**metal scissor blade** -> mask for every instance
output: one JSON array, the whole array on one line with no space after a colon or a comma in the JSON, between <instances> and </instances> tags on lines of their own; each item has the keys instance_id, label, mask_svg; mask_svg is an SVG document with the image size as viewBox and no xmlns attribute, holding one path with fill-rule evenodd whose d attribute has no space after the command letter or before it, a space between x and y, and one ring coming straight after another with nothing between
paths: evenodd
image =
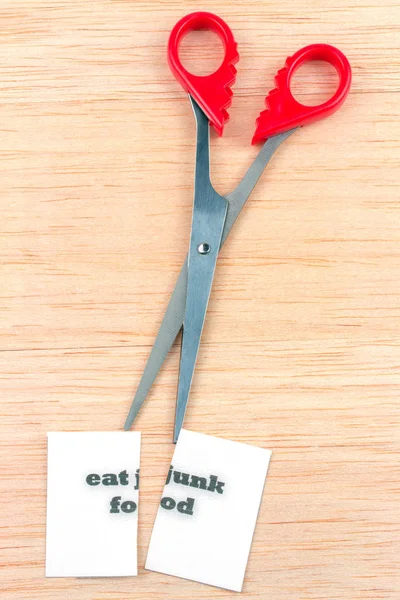
<instances>
[{"instance_id":1,"label":"metal scissor blade","mask_svg":"<svg viewBox=\"0 0 400 600\"><path fill-rule=\"evenodd\" d=\"M155 379L165 360L167 355L183 325L183 321L185 312L188 268L187 265L188 257L186 257L164 316L146 364L124 425L124 430L129 430L139 411Z\"/></svg>"},{"instance_id":2,"label":"metal scissor blade","mask_svg":"<svg viewBox=\"0 0 400 600\"><path fill-rule=\"evenodd\" d=\"M137 389L124 426L125 430L129 430L161 368L169 351L182 327L185 313L187 282L187 257L180 273L163 319ZM232 227L272 156L282 142L288 138L297 128L268 139L260 151L256 158L235 190L225 197L228 201L228 209L222 237L222 245L228 236Z\"/></svg>"},{"instance_id":3,"label":"metal scissor blade","mask_svg":"<svg viewBox=\"0 0 400 600\"><path fill-rule=\"evenodd\" d=\"M206 314L218 255L221 243L228 205L228 201L215 192L210 181L209 162L209 120L194 100L190 97L197 124L197 136L195 184L191 236L189 249L188 266L188 275L181 355L175 419L174 442L176 442L182 426L188 400L202 332Z\"/></svg>"},{"instance_id":4,"label":"metal scissor blade","mask_svg":"<svg viewBox=\"0 0 400 600\"><path fill-rule=\"evenodd\" d=\"M189 271L186 301L186 307L183 330L176 409L174 435L174 444L177 440L182 426L187 405L197 357L214 275L218 250L216 250L214 256L202 256L196 257L190 253L189 264ZM225 215L221 215L219 232L215 231L215 236L209 235L207 239L211 240L210 245L215 244L218 249L222 234ZM197 251L197 241L193 243L195 253Z\"/></svg>"},{"instance_id":5,"label":"metal scissor blade","mask_svg":"<svg viewBox=\"0 0 400 600\"><path fill-rule=\"evenodd\" d=\"M194 215L191 242L189 254L189 266L185 315L184 319L178 390L175 419L174 443L177 441L184 419L196 361L215 270L216 262L220 246L227 209L227 201L219 196L219 202L215 202L218 198L212 197L211 201L214 205L212 226L204 234L196 221L196 215ZM218 197L214 192L213 196Z\"/></svg>"}]
</instances>

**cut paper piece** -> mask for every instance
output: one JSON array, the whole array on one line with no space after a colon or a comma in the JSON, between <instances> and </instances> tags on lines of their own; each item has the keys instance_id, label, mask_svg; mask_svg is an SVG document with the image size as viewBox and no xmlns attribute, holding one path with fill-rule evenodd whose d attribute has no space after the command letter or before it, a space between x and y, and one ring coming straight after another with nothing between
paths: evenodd
<instances>
[{"instance_id":1,"label":"cut paper piece","mask_svg":"<svg viewBox=\"0 0 400 600\"><path fill-rule=\"evenodd\" d=\"M182 429L179 437L169 471L152 533L146 564L147 569L235 591L241 591L253 534L258 513L271 454L269 450Z\"/></svg>"},{"instance_id":2,"label":"cut paper piece","mask_svg":"<svg viewBox=\"0 0 400 600\"><path fill-rule=\"evenodd\" d=\"M46 577L80 577L137 576L137 539L140 451L140 432L55 432L48 434L47 515L46 548Z\"/></svg>"}]
</instances>

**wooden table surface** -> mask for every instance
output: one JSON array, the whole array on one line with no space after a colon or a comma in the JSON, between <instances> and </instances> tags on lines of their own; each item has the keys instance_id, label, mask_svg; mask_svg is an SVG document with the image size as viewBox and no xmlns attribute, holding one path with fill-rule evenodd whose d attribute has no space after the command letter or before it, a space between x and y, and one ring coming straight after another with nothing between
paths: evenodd
<instances>
[{"instance_id":1,"label":"wooden table surface","mask_svg":"<svg viewBox=\"0 0 400 600\"><path fill-rule=\"evenodd\" d=\"M258 151L249 143L266 94L285 58L302 46L314 42L330 42L345 51L353 67L353 87L347 102L334 116L297 132L276 154L235 227L219 261L185 425L189 429L270 448L273 455L241 597L256 600L391 600L400 597L399 554L400 331L399 64L399 0L221 1L1 0L0 166L1 214L1 422L0 537L2 566L0 586L2 600L158 600L235 598L237 594L143 570L148 542L170 459L179 351L176 343L135 427L142 432L142 469L139 526L139 577L114 579L45 579L46 431L120 430L186 251L191 220L195 134L189 101L169 71L166 60L167 35L179 17L195 9L209 9L225 18L235 33L241 55L231 117L223 138L212 138L212 179L221 194L233 189ZM297 76L295 91L309 102L317 101L312 86L318 75L332 89L333 77L313 66ZM197 35L183 47L183 58L195 68L200 68L200 43ZM213 67L211 36L202 67Z\"/></svg>"}]
</instances>

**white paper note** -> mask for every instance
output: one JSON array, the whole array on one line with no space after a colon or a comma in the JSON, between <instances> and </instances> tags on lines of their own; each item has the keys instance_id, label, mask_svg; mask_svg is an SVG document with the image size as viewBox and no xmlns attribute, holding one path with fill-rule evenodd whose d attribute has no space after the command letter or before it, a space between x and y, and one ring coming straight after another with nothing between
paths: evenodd
<instances>
[{"instance_id":1,"label":"white paper note","mask_svg":"<svg viewBox=\"0 0 400 600\"><path fill-rule=\"evenodd\" d=\"M158 511L151 538L146 564L146 569L160 572L236 591L241 591L253 534L271 454L269 450L189 431L182 430L178 440Z\"/></svg>"},{"instance_id":2,"label":"white paper note","mask_svg":"<svg viewBox=\"0 0 400 600\"><path fill-rule=\"evenodd\" d=\"M140 432L55 432L48 434L47 526L46 537L46 577L137 576L137 537L140 452Z\"/></svg>"}]
</instances>

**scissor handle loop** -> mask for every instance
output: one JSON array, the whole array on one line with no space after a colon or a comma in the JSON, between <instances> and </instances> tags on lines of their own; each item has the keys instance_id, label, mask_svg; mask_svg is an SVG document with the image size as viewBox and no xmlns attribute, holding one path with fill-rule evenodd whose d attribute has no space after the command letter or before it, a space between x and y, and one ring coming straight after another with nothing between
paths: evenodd
<instances>
[{"instance_id":1,"label":"scissor handle loop","mask_svg":"<svg viewBox=\"0 0 400 600\"><path fill-rule=\"evenodd\" d=\"M168 44L168 60L171 71L182 86L198 103L220 136L222 135L225 122L229 119L227 109L231 103L232 92L230 88L234 83L236 78L236 70L233 65L240 59L237 50L237 45L230 29L223 19L214 14L207 12L194 12L180 19L171 32ZM222 64L214 73L204 76L200 76L189 73L183 66L179 57L179 45L185 35L191 31L205 29L215 32L220 38L224 44L225 54Z\"/></svg>"},{"instance_id":2,"label":"scissor handle loop","mask_svg":"<svg viewBox=\"0 0 400 600\"><path fill-rule=\"evenodd\" d=\"M285 67L279 71L275 79L276 88L270 91L265 101L268 109L261 112L256 122L256 130L252 142L256 143L264 141L269 137L296 127L302 126L330 115L341 106L349 93L351 82L351 69L348 59L339 49L327 44L312 44L301 49L286 60ZM330 63L337 71L339 78L339 84L337 90L329 100L317 106L306 106L297 101L293 96L290 89L290 83L294 73L303 63L313 60L320 60Z\"/></svg>"}]
</instances>

